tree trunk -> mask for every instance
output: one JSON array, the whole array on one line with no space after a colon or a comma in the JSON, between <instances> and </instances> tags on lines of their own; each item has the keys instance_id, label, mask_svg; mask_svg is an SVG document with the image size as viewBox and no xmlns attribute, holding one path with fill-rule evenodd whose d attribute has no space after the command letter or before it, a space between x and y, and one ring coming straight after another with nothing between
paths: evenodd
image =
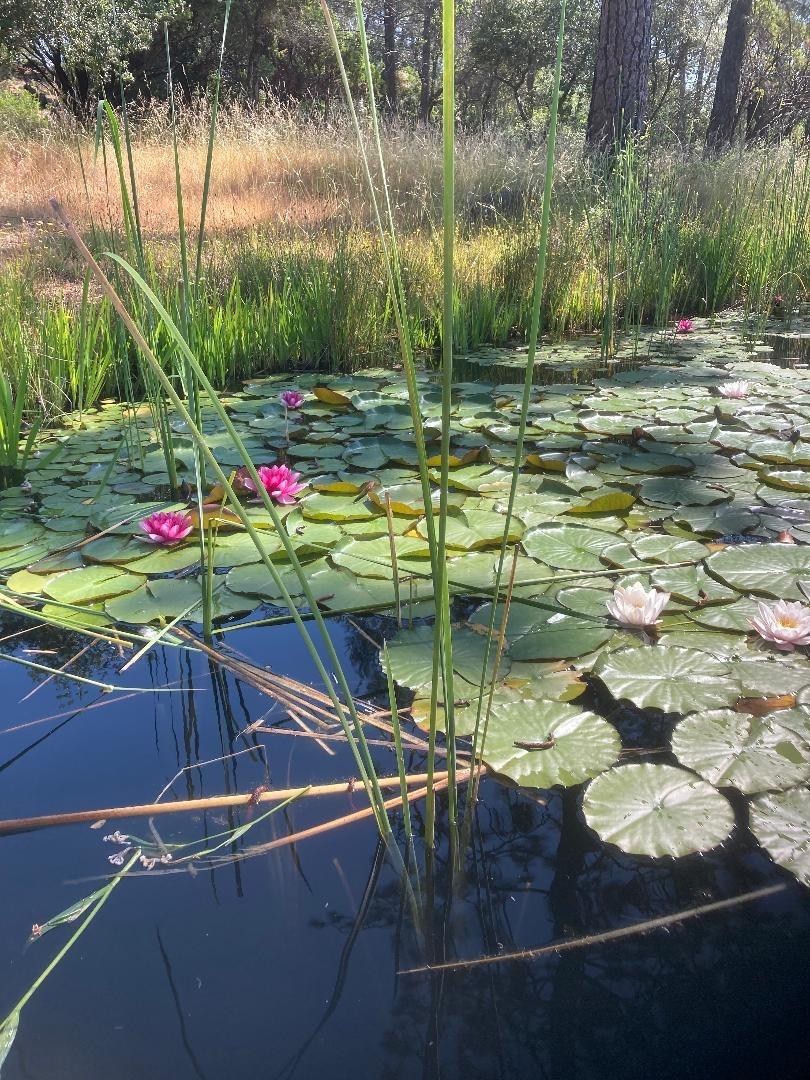
<instances>
[{"instance_id":1,"label":"tree trunk","mask_svg":"<svg viewBox=\"0 0 810 1080\"><path fill-rule=\"evenodd\" d=\"M384 106L386 114L395 115L397 111L397 64L396 33L398 18L397 4L396 0L385 0L383 18L384 40Z\"/></svg>"},{"instance_id":2,"label":"tree trunk","mask_svg":"<svg viewBox=\"0 0 810 1080\"><path fill-rule=\"evenodd\" d=\"M651 49L652 0L602 0L595 68L586 136L590 149L606 151L628 134L640 130L644 122L648 96L648 83Z\"/></svg>"},{"instance_id":3,"label":"tree trunk","mask_svg":"<svg viewBox=\"0 0 810 1080\"><path fill-rule=\"evenodd\" d=\"M433 65L431 32L436 0L423 0L423 15L419 71L420 87L419 121L423 123L429 123L432 101L432 85Z\"/></svg>"},{"instance_id":4,"label":"tree trunk","mask_svg":"<svg viewBox=\"0 0 810 1080\"><path fill-rule=\"evenodd\" d=\"M711 114L707 131L707 145L712 150L720 150L732 143L737 117L737 105L743 57L748 39L753 0L732 0L724 39Z\"/></svg>"}]
</instances>

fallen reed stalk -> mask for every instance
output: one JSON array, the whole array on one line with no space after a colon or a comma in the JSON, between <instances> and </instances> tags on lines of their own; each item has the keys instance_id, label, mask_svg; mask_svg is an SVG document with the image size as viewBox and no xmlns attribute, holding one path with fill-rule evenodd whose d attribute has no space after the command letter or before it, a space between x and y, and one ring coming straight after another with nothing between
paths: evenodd
<instances>
[{"instance_id":1,"label":"fallen reed stalk","mask_svg":"<svg viewBox=\"0 0 810 1080\"><path fill-rule=\"evenodd\" d=\"M353 812L244 850L234 855L224 856L206 863L207 868L214 868L247 858L262 855L282 847L294 845L302 840L317 836L370 817L375 813L374 807L369 807ZM443 790L448 786L449 780L446 773L438 774L434 772L432 788L425 787L410 791L406 801L410 803L426 796L429 789L437 792ZM136 872L133 876L140 876L148 872L151 876L188 872L188 868L167 866L157 870ZM382 803L382 807L385 812L395 809L403 804L403 796L399 795ZM466 782L470 770L465 769L456 774L456 784ZM399 784L399 777L386 779Z\"/></svg>"},{"instance_id":2,"label":"fallen reed stalk","mask_svg":"<svg viewBox=\"0 0 810 1080\"><path fill-rule=\"evenodd\" d=\"M571 950L623 939L650 931L663 928L700 916L730 909L745 903L753 902L785 891L789 886L784 883L762 888L731 898L702 905L682 911L603 932L556 943L543 947L480 957L470 960L451 961L433 965L426 965L398 970L397 975L417 974L463 970L473 967L502 963L515 960L533 960L546 955L563 953Z\"/></svg>"},{"instance_id":3,"label":"fallen reed stalk","mask_svg":"<svg viewBox=\"0 0 810 1080\"><path fill-rule=\"evenodd\" d=\"M65 825L91 823L100 820L115 820L124 818L199 811L285 800L300 794L306 797L356 793L363 790L356 780L352 780L314 786L301 786L294 788L219 796L202 799L181 800L169 803L154 803L44 815L0 821L0 834L4 834ZM400 786L400 775L379 778L380 788L396 788ZM406 778L409 785L424 783L428 780L427 774L412 774ZM447 773L438 773L439 778L446 778Z\"/></svg>"},{"instance_id":4,"label":"fallen reed stalk","mask_svg":"<svg viewBox=\"0 0 810 1080\"><path fill-rule=\"evenodd\" d=\"M322 727L339 724L339 717L335 714L330 698L324 693L309 685L260 667L233 655L214 649L186 628L178 627L175 632L181 639L192 643L210 659L255 688L272 697L296 719L296 714ZM391 715L390 710L377 710L370 707L370 712L358 711L361 722L393 735L395 729L385 720ZM427 740L403 731L402 738L412 749L427 750ZM264 731L269 729L254 724L250 730ZM302 705L302 699L306 699L306 705ZM356 702L362 707L365 702Z\"/></svg>"}]
</instances>

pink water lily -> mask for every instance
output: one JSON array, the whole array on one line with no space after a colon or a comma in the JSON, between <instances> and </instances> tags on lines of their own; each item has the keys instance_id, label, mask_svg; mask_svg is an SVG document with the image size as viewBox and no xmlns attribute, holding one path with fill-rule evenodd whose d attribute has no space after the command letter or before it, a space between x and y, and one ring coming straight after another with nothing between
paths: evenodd
<instances>
[{"instance_id":1,"label":"pink water lily","mask_svg":"<svg viewBox=\"0 0 810 1080\"><path fill-rule=\"evenodd\" d=\"M188 515L180 511L160 511L152 514L140 522L140 527L147 535L143 538L152 544L169 545L177 544L187 536L193 529L193 523Z\"/></svg>"},{"instance_id":2,"label":"pink water lily","mask_svg":"<svg viewBox=\"0 0 810 1080\"><path fill-rule=\"evenodd\" d=\"M280 395L280 400L286 409L295 410L299 409L303 403L305 399L304 395L295 389L283 391Z\"/></svg>"},{"instance_id":3,"label":"pink water lily","mask_svg":"<svg viewBox=\"0 0 810 1080\"><path fill-rule=\"evenodd\" d=\"M750 384L744 380L737 380L718 385L718 392L724 397L731 399L743 399L747 397L750 389Z\"/></svg>"},{"instance_id":4,"label":"pink water lily","mask_svg":"<svg viewBox=\"0 0 810 1080\"><path fill-rule=\"evenodd\" d=\"M810 608L801 603L780 600L772 604L761 601L758 605L757 615L747 620L760 637L784 651L791 650L797 646L804 646L810 644Z\"/></svg>"},{"instance_id":5,"label":"pink water lily","mask_svg":"<svg viewBox=\"0 0 810 1080\"><path fill-rule=\"evenodd\" d=\"M260 481L270 498L279 504L288 505L295 502L295 498L305 486L300 480L301 474L291 470L285 465L281 464L270 466L259 466L256 470ZM240 479L242 488L255 493L257 489L252 478L244 471L240 470L241 475Z\"/></svg>"},{"instance_id":6,"label":"pink water lily","mask_svg":"<svg viewBox=\"0 0 810 1080\"><path fill-rule=\"evenodd\" d=\"M683 318L676 321L675 328L676 333L681 334L688 334L694 331L694 321L688 318Z\"/></svg>"},{"instance_id":7,"label":"pink water lily","mask_svg":"<svg viewBox=\"0 0 810 1080\"><path fill-rule=\"evenodd\" d=\"M629 627L650 627L657 623L660 615L670 598L670 592L660 592L652 587L648 592L639 582L628 587L616 586L612 598L606 602L607 611L619 624Z\"/></svg>"}]
</instances>

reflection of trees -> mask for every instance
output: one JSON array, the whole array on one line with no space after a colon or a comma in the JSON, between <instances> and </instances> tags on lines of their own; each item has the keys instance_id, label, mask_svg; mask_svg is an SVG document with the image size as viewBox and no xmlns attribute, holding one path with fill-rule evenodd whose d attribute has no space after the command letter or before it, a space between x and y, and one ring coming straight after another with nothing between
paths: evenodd
<instances>
[{"instance_id":1,"label":"reflection of trees","mask_svg":"<svg viewBox=\"0 0 810 1080\"><path fill-rule=\"evenodd\" d=\"M83 652L88 643L88 638L81 634L36 621L36 612L30 620L0 609L0 638L9 637L0 647L4 651L58 669L70 661L69 672L82 677L102 681L109 678L109 665L117 656L114 646L99 641ZM63 704L78 704L96 694L95 689L64 679L52 679L54 697ZM21 667L17 670L26 670L34 688L48 677L47 673ZM25 650L31 650L30 656Z\"/></svg>"},{"instance_id":2,"label":"reflection of trees","mask_svg":"<svg viewBox=\"0 0 810 1080\"><path fill-rule=\"evenodd\" d=\"M390 1023L381 1040L384 1064L379 1077L515 1077L521 1075L560 1078L722 1076L747 1075L748 1053L769 1054L769 1073L790 1069L797 1042L765 1036L767 1024L784 1033L783 1010L791 995L781 965L790 953L790 931L808 930L806 897L797 885L778 897L619 942L591 945L527 962L519 960L440 973L402 974L397 977ZM601 845L582 823L577 790L550 794L545 806L516 790L486 781L463 874L451 874L444 834L431 884L422 880L422 900L434 905L421 913L427 945L415 931L398 882L388 868L381 876L362 922L363 930L388 928L390 954L397 970L424 965L427 956L435 962L508 952L611 929L746 892L779 877L767 858L742 839L709 855L665 862L630 857ZM355 936L356 922L348 916L327 926ZM305 1048L294 1069L283 1076L309 1076ZM764 996L757 981L760 971L769 971L772 993ZM740 1019L748 1013L763 1018L753 1029ZM751 1049L741 1055L736 1040L751 1041ZM774 965L773 943L781 959ZM806 967L797 957L797 973Z\"/></svg>"},{"instance_id":3,"label":"reflection of trees","mask_svg":"<svg viewBox=\"0 0 810 1080\"><path fill-rule=\"evenodd\" d=\"M791 1056L803 1050L789 1026L799 1023L807 965L800 948L809 926L805 894L796 886L783 896L614 943L595 944L561 954L439 973L401 974L392 979L392 999L384 1032L364 1031L363 1040L379 1044L381 1065L365 1073L362 1060L355 1063L357 1075L378 1078L512 1078L524 1075L562 1080L709 1077L800 1074ZM462 872L449 866L445 795L439 796L439 842L432 879L421 878L422 910L417 921L390 862L372 859L360 912L336 913L319 928L344 937L327 1011L314 1015L306 1040L277 1047L278 1077L305 1079L339 1024L365 1022L353 1011L369 992L356 943L368 932L375 933L375 962L384 975L431 962L507 953L611 929L746 892L772 880L786 880L744 834L710 855L672 861L635 859L603 845L583 826L577 790L536 796L485 779ZM163 721L155 713L155 740L169 740L181 777L174 790L184 797L248 788L262 762L258 747L248 774L246 759L226 756L248 744L238 736L252 717L239 682L188 652L157 647L147 658L149 681L158 686L176 681L182 692L165 696ZM627 743L657 745L666 740L669 721L627 710L613 717ZM344 638L358 687L378 688L378 654L373 644L354 630ZM79 651L86 639L42 626L29 636L30 645L61 650L47 661L55 667ZM84 669L108 678L112 657L104 645L90 653ZM222 764L198 768L205 733L214 730ZM377 616L361 624L377 641L394 624ZM421 833L423 804L413 805L414 829ZM242 894L241 865L233 862L234 888ZM215 829L238 825L245 817L233 814ZM335 834L337 843L353 844L356 833ZM81 701L80 688L71 685L70 705Z\"/></svg>"}]
</instances>

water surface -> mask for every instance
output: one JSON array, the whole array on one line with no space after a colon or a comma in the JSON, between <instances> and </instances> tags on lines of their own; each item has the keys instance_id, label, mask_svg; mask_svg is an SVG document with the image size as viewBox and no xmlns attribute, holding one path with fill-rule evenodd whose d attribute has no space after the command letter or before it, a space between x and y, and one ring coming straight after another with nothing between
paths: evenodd
<instances>
[{"instance_id":1,"label":"water surface","mask_svg":"<svg viewBox=\"0 0 810 1080\"><path fill-rule=\"evenodd\" d=\"M583 825L579 792L523 792L486 779L464 873L450 874L443 805L434 873L422 882L423 908L414 912L369 820L209 872L161 874L156 870L123 882L88 931L26 1007L2 1080L40 1080L331 1077L551 1078L804 1076L807 1048L803 1021L810 982L810 905L807 893L763 854L742 827L722 849L676 861L633 858L599 842ZM267 724L291 725L269 699L189 651L161 647L119 679L120 658L108 646L94 646L72 666L77 674L173 691L114 696L56 679L22 700L44 677L5 663L4 714L0 736L0 814L5 817L150 801L183 768L172 797L189 798L251 789L264 782L285 786L352 777L354 763L340 742L331 757L309 738L239 734L268 711ZM71 928L61 928L26 947L29 929L97 887L113 848L101 838L113 828L77 826L0 838L2 1013L16 1001L66 939ZM437 973L397 974L427 962L494 956L606 931L773 884L786 887L770 898L619 941L595 943L563 953ZM230 646L314 684L315 670L291 628L229 633ZM245 834L243 847L365 806L362 791L300 801ZM377 652L353 624L333 619L332 630L355 693L372 695L381 689ZM188 840L245 822L255 809L154 818L163 841ZM87 644L35 629L3 645L57 667ZM114 824L148 836L145 818ZM395 772L391 753L380 749L380 772ZM363 624L372 636L387 628L379 617ZM200 764L250 747L224 762ZM21 627L5 621L3 634Z\"/></svg>"}]
</instances>

